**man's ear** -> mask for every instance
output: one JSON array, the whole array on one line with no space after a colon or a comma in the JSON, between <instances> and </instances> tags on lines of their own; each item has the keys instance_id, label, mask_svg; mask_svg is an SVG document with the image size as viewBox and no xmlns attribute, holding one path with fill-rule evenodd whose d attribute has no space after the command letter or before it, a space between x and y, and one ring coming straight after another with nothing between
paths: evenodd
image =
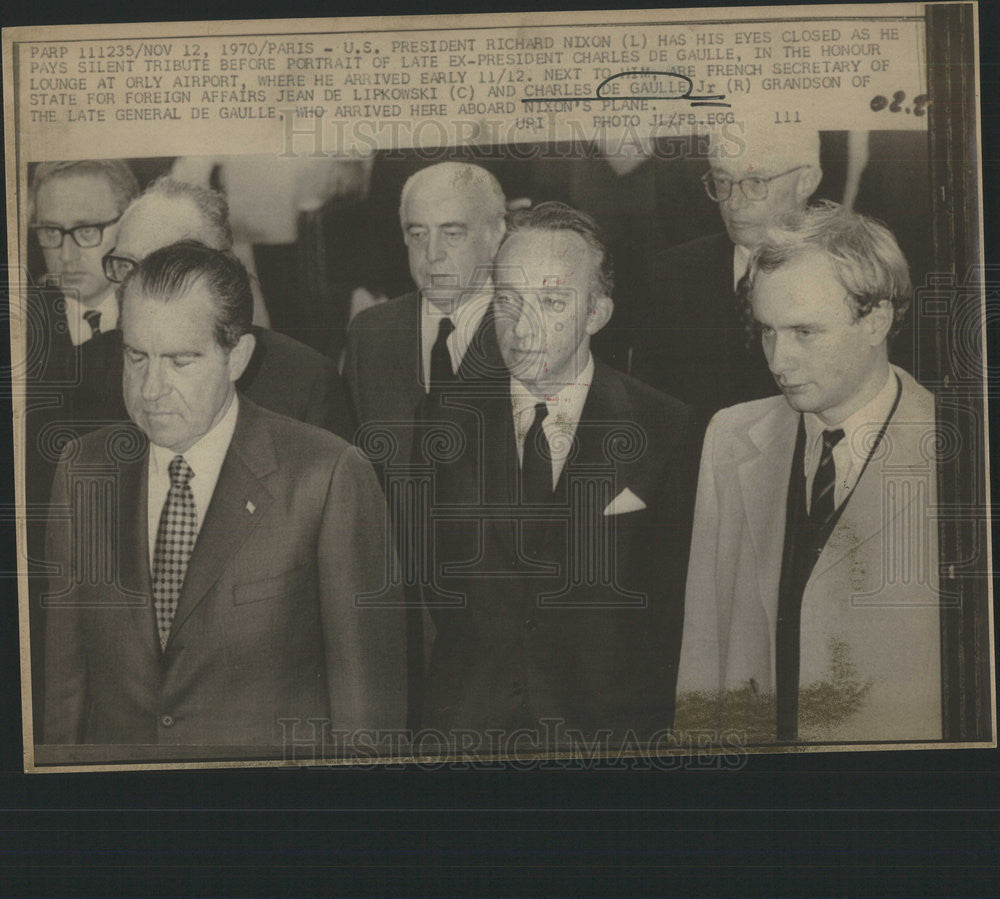
<instances>
[{"instance_id":1,"label":"man's ear","mask_svg":"<svg viewBox=\"0 0 1000 899\"><path fill-rule=\"evenodd\" d=\"M491 243L492 256L495 258L501 243L506 233L507 227L505 218L501 218L498 222L494 230L492 244Z\"/></svg>"},{"instance_id":2,"label":"man's ear","mask_svg":"<svg viewBox=\"0 0 1000 899\"><path fill-rule=\"evenodd\" d=\"M863 320L868 331L870 346L876 346L886 341L893 324L895 314L893 304L888 300L884 299L872 308Z\"/></svg>"},{"instance_id":3,"label":"man's ear","mask_svg":"<svg viewBox=\"0 0 1000 899\"><path fill-rule=\"evenodd\" d=\"M796 188L796 194L798 199L804 203L813 195L818 188L822 179L822 171L819 166L811 165L798 173L798 180Z\"/></svg>"},{"instance_id":4,"label":"man's ear","mask_svg":"<svg viewBox=\"0 0 1000 899\"><path fill-rule=\"evenodd\" d=\"M605 296L596 295L591 297L588 303L587 318L585 329L587 334L592 336L602 329L608 322L612 316L614 309L614 304L612 298Z\"/></svg>"},{"instance_id":5,"label":"man's ear","mask_svg":"<svg viewBox=\"0 0 1000 899\"><path fill-rule=\"evenodd\" d=\"M229 375L230 381L235 382L242 376L251 358L255 348L256 340L252 333L247 333L240 338L237 344L230 352L228 360Z\"/></svg>"}]
</instances>

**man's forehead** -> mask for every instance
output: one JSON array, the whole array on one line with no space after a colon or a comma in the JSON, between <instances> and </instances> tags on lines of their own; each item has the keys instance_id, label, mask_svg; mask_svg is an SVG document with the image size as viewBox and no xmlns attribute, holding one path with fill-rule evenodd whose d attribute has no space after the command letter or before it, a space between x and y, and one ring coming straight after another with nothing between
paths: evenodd
<instances>
[{"instance_id":1,"label":"man's forehead","mask_svg":"<svg viewBox=\"0 0 1000 899\"><path fill-rule=\"evenodd\" d=\"M752 299L755 308L762 302L781 300L803 308L818 305L826 305L847 298L847 291L826 254L820 251L811 251L797 256L770 272L759 271L754 280Z\"/></svg>"},{"instance_id":2,"label":"man's forehead","mask_svg":"<svg viewBox=\"0 0 1000 899\"><path fill-rule=\"evenodd\" d=\"M799 165L807 164L808 160L795 158L792 154L785 153L777 149L758 149L748 148L746 152L738 156L719 156L711 160L711 170L734 176L759 175L763 177L780 173Z\"/></svg>"},{"instance_id":3,"label":"man's forehead","mask_svg":"<svg viewBox=\"0 0 1000 899\"><path fill-rule=\"evenodd\" d=\"M580 235L570 230L529 230L513 233L501 248L496 260L496 281L507 285L526 284L551 288L564 287L577 276L589 277L597 262L595 254Z\"/></svg>"},{"instance_id":4,"label":"man's forehead","mask_svg":"<svg viewBox=\"0 0 1000 899\"><path fill-rule=\"evenodd\" d=\"M56 206L62 209L83 207L83 211L90 212L93 208L102 204L114 206L114 193L106 178L98 174L90 173L74 173L54 176L41 185L36 194L36 213L40 214Z\"/></svg>"}]
</instances>

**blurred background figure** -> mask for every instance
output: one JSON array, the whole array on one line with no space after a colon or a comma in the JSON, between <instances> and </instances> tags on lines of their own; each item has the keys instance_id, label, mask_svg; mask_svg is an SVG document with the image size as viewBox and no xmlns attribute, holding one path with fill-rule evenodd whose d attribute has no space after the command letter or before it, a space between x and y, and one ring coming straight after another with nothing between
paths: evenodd
<instances>
[{"instance_id":1,"label":"blurred background figure","mask_svg":"<svg viewBox=\"0 0 1000 899\"><path fill-rule=\"evenodd\" d=\"M281 331L337 360L341 351L354 287L346 269L361 250L353 237L368 184L372 161L332 157L316 158L301 155L294 159L270 156L178 157L170 171L174 179L221 191L227 196L234 252L251 274L255 300L254 324Z\"/></svg>"}]
</instances>

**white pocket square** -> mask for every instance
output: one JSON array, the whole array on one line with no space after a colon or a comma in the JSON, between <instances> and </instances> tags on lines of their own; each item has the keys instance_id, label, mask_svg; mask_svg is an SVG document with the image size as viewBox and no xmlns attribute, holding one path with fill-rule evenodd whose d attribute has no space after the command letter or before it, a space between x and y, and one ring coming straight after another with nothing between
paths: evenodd
<instances>
[{"instance_id":1,"label":"white pocket square","mask_svg":"<svg viewBox=\"0 0 1000 899\"><path fill-rule=\"evenodd\" d=\"M603 511L604 516L618 515L631 512L640 511L647 508L644 502L628 488L626 488L612 500Z\"/></svg>"}]
</instances>

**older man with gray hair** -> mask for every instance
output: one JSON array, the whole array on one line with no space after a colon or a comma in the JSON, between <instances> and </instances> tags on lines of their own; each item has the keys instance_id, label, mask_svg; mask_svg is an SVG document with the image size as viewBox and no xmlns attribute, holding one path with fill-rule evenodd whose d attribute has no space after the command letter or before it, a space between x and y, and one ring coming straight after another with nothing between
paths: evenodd
<instances>
[{"instance_id":1,"label":"older man with gray hair","mask_svg":"<svg viewBox=\"0 0 1000 899\"><path fill-rule=\"evenodd\" d=\"M632 373L656 387L693 405L697 417L705 421L719 408L774 393L774 387L761 352L752 342L750 324L742 318L737 289L752 253L762 240L767 227L787 215L802 211L821 182L819 133L814 130L750 127L713 134L709 146L710 169L702 178L708 196L717 203L726 231L669 248L653 258L649 275L651 296L656 298L634 350Z\"/></svg>"},{"instance_id":2,"label":"older man with gray hair","mask_svg":"<svg viewBox=\"0 0 1000 899\"><path fill-rule=\"evenodd\" d=\"M350 325L343 371L359 426L378 421L391 427L398 440L396 462L408 463L415 410L425 396L456 381L468 381L505 372L493 325L491 266L505 230L506 201L500 185L487 169L467 163L443 162L417 171L403 186L400 203L400 222L411 274L417 290L359 313Z\"/></svg>"}]
</instances>

